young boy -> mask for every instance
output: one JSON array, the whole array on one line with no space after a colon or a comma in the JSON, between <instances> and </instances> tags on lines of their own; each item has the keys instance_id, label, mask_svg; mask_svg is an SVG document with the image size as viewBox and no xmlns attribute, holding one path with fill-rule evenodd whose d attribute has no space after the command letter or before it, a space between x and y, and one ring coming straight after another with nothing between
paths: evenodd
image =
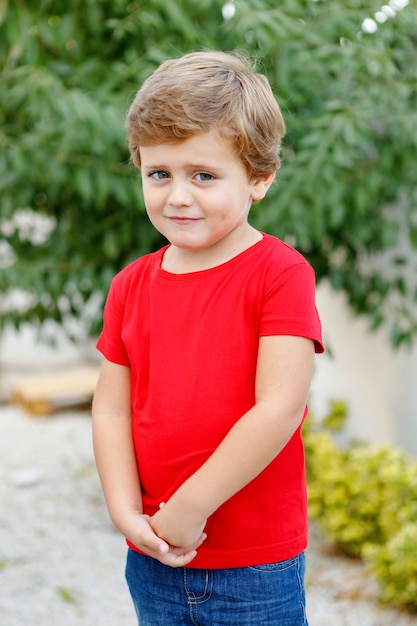
<instances>
[{"instance_id":1,"label":"young boy","mask_svg":"<svg viewBox=\"0 0 417 626\"><path fill-rule=\"evenodd\" d=\"M235 55L217 52L197 52L162 64L139 90L126 118L131 157L141 173L144 198L149 219L170 243L157 252L137 259L114 278L104 311L104 328L97 344L104 357L93 405L93 432L96 461L111 519L129 543L126 577L141 626L202 625L306 626L304 593L304 550L308 541L304 457L300 431L313 370L314 352L323 352L319 317L316 312L314 274L302 255L278 239L255 230L247 221L251 203L263 199L280 164L278 154L286 126L266 78L256 73Z\"/></svg>"}]
</instances>

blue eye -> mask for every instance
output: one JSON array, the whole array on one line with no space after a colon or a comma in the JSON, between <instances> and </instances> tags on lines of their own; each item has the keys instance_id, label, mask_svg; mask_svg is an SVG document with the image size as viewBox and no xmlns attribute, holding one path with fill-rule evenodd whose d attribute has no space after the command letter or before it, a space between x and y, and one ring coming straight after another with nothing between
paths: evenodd
<instances>
[{"instance_id":1,"label":"blue eye","mask_svg":"<svg viewBox=\"0 0 417 626\"><path fill-rule=\"evenodd\" d=\"M168 172L160 170L153 172L149 176L157 180L161 180L164 179L169 178L169 176Z\"/></svg>"},{"instance_id":2,"label":"blue eye","mask_svg":"<svg viewBox=\"0 0 417 626\"><path fill-rule=\"evenodd\" d=\"M201 182L206 182L210 181L214 179L214 177L213 175L206 172L201 172L196 175L196 179Z\"/></svg>"}]
</instances>

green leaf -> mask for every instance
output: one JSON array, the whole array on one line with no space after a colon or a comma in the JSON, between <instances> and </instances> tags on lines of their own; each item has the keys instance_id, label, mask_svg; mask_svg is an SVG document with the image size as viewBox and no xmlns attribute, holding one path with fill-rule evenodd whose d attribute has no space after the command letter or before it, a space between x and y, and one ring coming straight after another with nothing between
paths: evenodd
<instances>
[{"instance_id":1,"label":"green leaf","mask_svg":"<svg viewBox=\"0 0 417 626\"><path fill-rule=\"evenodd\" d=\"M46 268L58 268L61 285L73 279L73 266L91 268L91 281L105 296L110 276L135 257L160 245L162 239L149 224L145 213L138 174L129 163L124 124L125 113L140 84L164 60L201 48L247 51L267 75L284 113L287 129L282 168L277 177L279 182L250 214L253 225L294 242L314 266L318 281L325 279L345 293L354 313L367 316L373 327L395 324L390 338L396 346L416 335L414 294L407 281L394 280L388 293L384 281L370 280L366 255L389 259L376 273L406 277L411 262L397 263L397 230L393 207L405 196L409 199L405 214L411 248L417 249L415 156L417 152L416 51L417 8L413 2L379 27L375 34L358 36L364 18L370 15L369 5L352 0L331 2L290 0L283 5L272 0L237 0L235 16L223 18L224 0L150 1L144 3L128 0L73 0L67 3L31 2L0 2L0 216L10 218L16 209L27 207L43 211L57 220L57 230L45 246L29 247L17 238L6 238L17 259L1 281L6 290L19 280L27 290L39 292ZM45 282L51 290L52 305L41 302L24 314L12 310L5 316L18 325L26 318L41 323L58 312L58 286Z\"/></svg>"},{"instance_id":2,"label":"green leaf","mask_svg":"<svg viewBox=\"0 0 417 626\"><path fill-rule=\"evenodd\" d=\"M73 594L67 589L63 587L58 587L57 590L60 597L67 603L72 604L76 604L77 600Z\"/></svg>"}]
</instances>

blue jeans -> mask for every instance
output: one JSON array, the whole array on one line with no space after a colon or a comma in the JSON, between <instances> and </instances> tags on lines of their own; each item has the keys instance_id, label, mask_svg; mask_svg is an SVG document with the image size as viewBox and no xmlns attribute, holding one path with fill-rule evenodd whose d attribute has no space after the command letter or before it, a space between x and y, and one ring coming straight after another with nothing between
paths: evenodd
<instances>
[{"instance_id":1,"label":"blue jeans","mask_svg":"<svg viewBox=\"0 0 417 626\"><path fill-rule=\"evenodd\" d=\"M305 610L304 575L305 569L305 553L286 561L265 565L228 569L213 569L171 568L162 564L158 561L129 549L126 567L126 578L138 618L140 626L308 626Z\"/></svg>"}]
</instances>

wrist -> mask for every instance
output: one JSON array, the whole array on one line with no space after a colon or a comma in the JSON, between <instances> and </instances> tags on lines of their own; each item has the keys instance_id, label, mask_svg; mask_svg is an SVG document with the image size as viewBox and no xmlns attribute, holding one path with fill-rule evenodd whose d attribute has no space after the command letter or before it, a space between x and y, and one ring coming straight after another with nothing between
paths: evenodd
<instances>
[{"instance_id":1,"label":"wrist","mask_svg":"<svg viewBox=\"0 0 417 626\"><path fill-rule=\"evenodd\" d=\"M134 528L139 518L143 516L143 513L141 507L126 507L118 506L120 507L115 507L109 510L110 519L115 527L123 536L128 537L133 527Z\"/></svg>"},{"instance_id":2,"label":"wrist","mask_svg":"<svg viewBox=\"0 0 417 626\"><path fill-rule=\"evenodd\" d=\"M173 514L178 514L186 518L188 522L197 525L204 524L213 511L207 506L209 504L202 490L194 487L193 482L193 476L175 492L169 500L168 504Z\"/></svg>"}]
</instances>

